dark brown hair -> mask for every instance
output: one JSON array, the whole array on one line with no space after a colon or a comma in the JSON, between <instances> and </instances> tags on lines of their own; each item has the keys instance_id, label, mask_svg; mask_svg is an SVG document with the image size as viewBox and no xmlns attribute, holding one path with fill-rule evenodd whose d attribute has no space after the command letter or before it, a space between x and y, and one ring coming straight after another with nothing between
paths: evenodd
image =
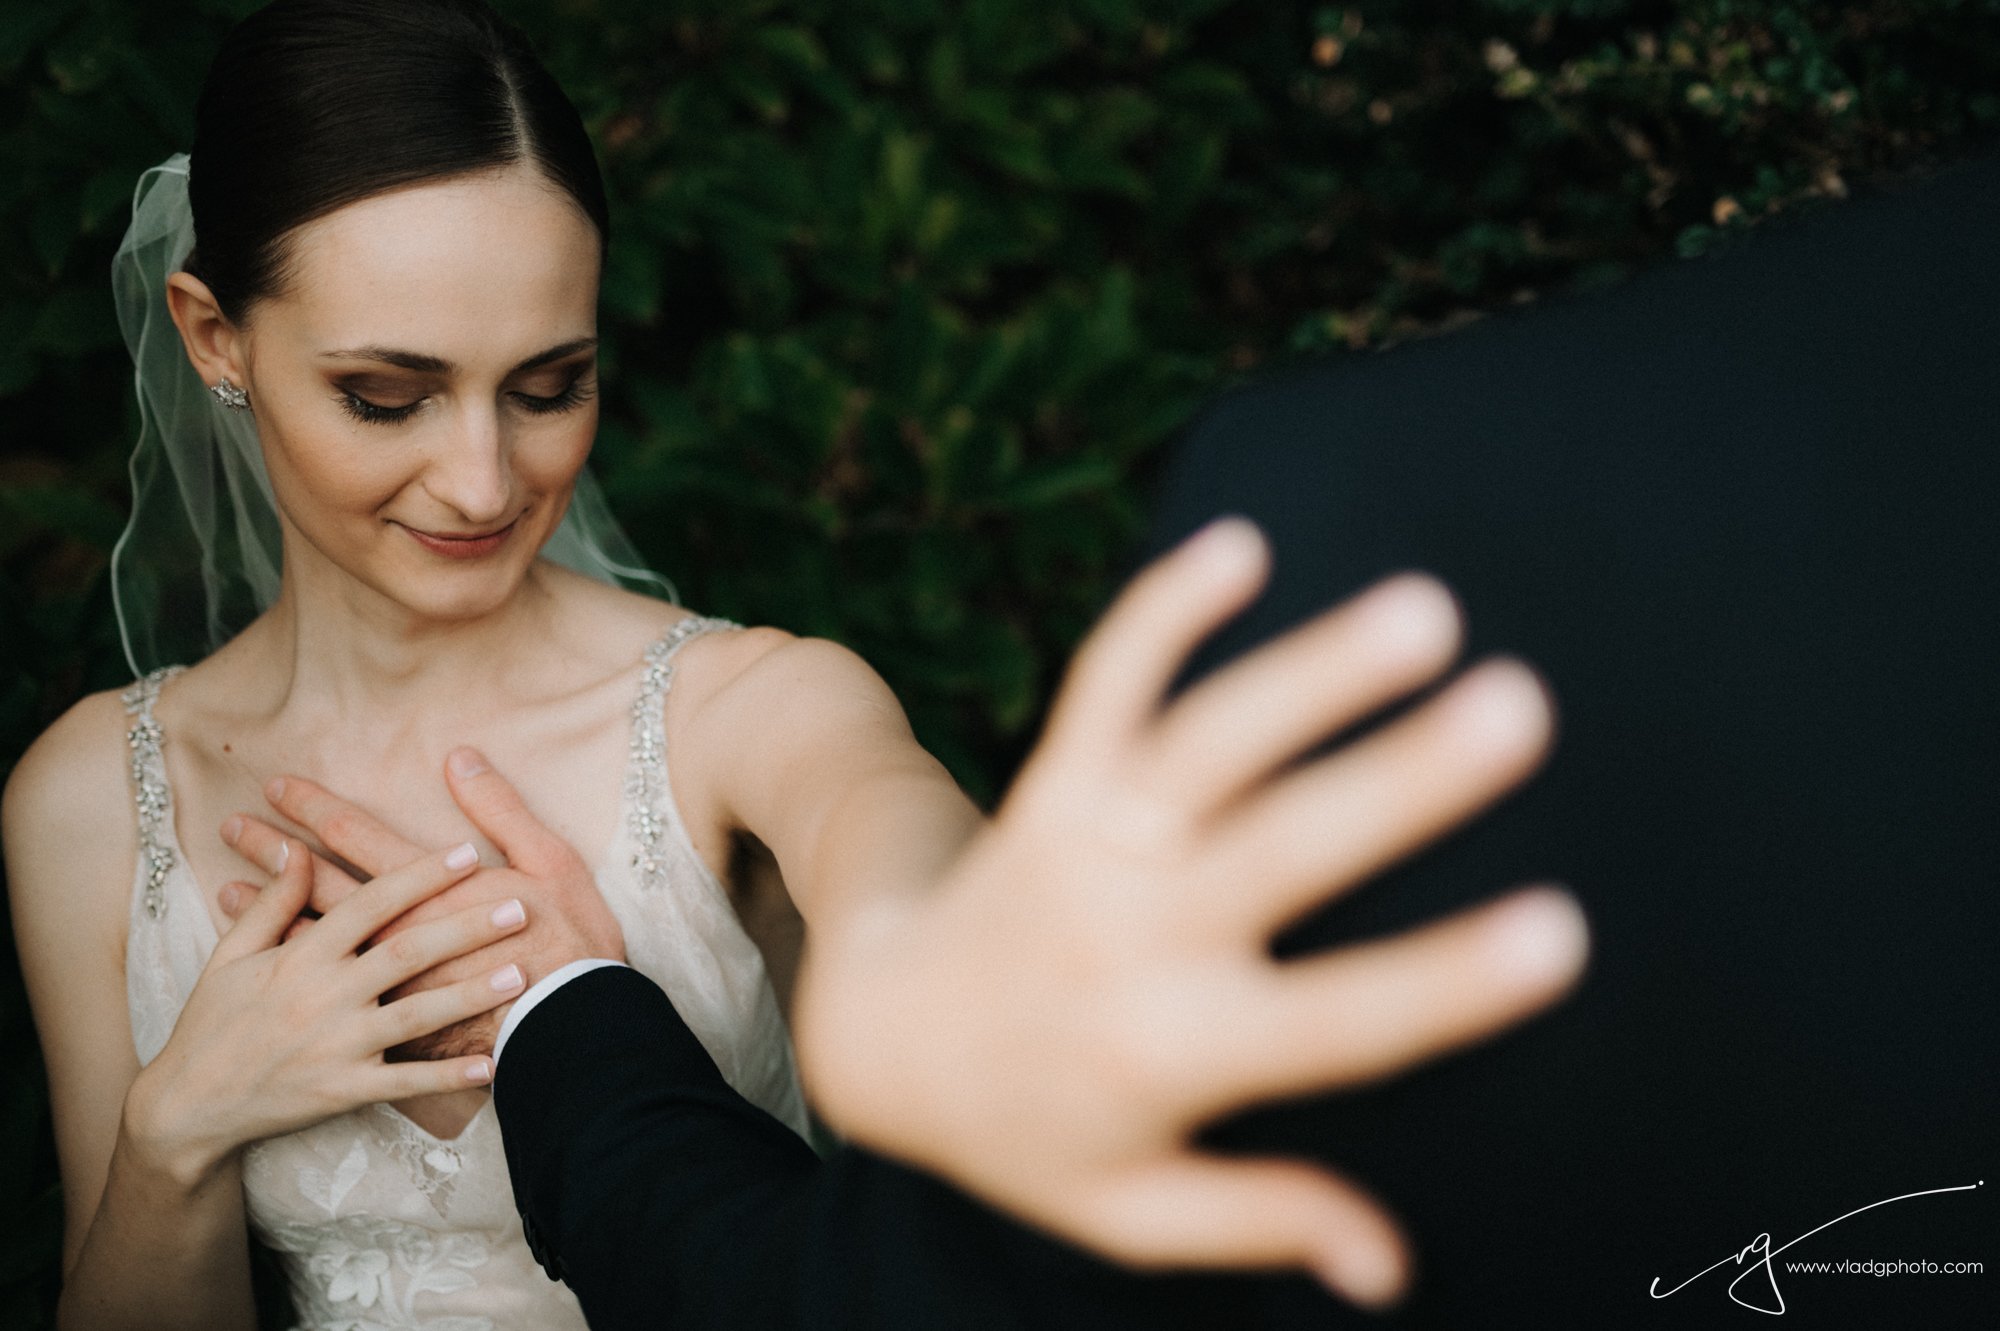
<instances>
[{"instance_id":1,"label":"dark brown hair","mask_svg":"<svg viewBox=\"0 0 2000 1331\"><path fill-rule=\"evenodd\" d=\"M226 315L239 323L254 302L283 287L289 234L302 224L384 190L529 161L569 194L596 225L602 245L609 245L609 217L599 167L580 116L519 33L477 0L280 0L242 20L226 37L200 92L188 179L197 248L186 267L208 285Z\"/></svg>"}]
</instances>

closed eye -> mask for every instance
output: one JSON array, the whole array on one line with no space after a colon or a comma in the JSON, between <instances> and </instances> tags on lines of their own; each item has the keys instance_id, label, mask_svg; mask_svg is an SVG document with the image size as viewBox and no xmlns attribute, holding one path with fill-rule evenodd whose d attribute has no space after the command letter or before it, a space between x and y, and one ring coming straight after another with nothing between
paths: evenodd
<instances>
[{"instance_id":1,"label":"closed eye","mask_svg":"<svg viewBox=\"0 0 2000 1331\"><path fill-rule=\"evenodd\" d=\"M364 422L374 424L394 424L407 420L429 398L421 397L404 404L388 405L369 400L344 387L336 395L336 400L351 415ZM558 394L547 396L516 392L509 395L523 410L536 415L554 414L574 409L594 397L596 385L584 382L581 374Z\"/></svg>"},{"instance_id":2,"label":"closed eye","mask_svg":"<svg viewBox=\"0 0 2000 1331\"><path fill-rule=\"evenodd\" d=\"M405 404L392 406L375 403L347 389L340 389L335 398L347 412L361 421L378 424L387 424L400 422L408 418L427 399L419 398Z\"/></svg>"},{"instance_id":3,"label":"closed eye","mask_svg":"<svg viewBox=\"0 0 2000 1331\"><path fill-rule=\"evenodd\" d=\"M552 414L574 409L593 397L596 390L594 384L586 384L580 374L559 393L552 396L540 396L517 392L512 395L525 410L535 414Z\"/></svg>"}]
</instances>

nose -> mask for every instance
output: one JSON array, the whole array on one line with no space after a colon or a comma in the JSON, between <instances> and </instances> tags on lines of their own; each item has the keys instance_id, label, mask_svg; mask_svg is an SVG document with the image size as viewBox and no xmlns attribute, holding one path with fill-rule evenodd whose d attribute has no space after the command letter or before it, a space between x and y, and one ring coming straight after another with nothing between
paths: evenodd
<instances>
[{"instance_id":1,"label":"nose","mask_svg":"<svg viewBox=\"0 0 2000 1331\"><path fill-rule=\"evenodd\" d=\"M425 474L424 487L430 495L455 513L469 525L482 526L504 518L513 500L508 445L497 414L491 405L465 406L448 436L442 440Z\"/></svg>"}]
</instances>

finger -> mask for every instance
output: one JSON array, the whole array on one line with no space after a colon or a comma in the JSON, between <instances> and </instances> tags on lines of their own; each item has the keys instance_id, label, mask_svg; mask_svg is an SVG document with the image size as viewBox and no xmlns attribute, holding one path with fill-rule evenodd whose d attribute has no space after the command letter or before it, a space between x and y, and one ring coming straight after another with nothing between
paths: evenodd
<instances>
[{"instance_id":1,"label":"finger","mask_svg":"<svg viewBox=\"0 0 2000 1331\"><path fill-rule=\"evenodd\" d=\"M477 852L469 842L447 851L429 854L398 870L376 877L322 917L304 941L323 951L344 955L356 952L361 944L394 918L473 873L478 867Z\"/></svg>"},{"instance_id":2,"label":"finger","mask_svg":"<svg viewBox=\"0 0 2000 1331\"><path fill-rule=\"evenodd\" d=\"M1212 927L1266 935L1308 909L1352 887L1458 826L1528 778L1548 752L1554 726L1550 695L1535 674L1517 661L1493 660L1465 673L1435 698L1362 739L1281 778L1217 828L1210 876L1228 880L1231 890L1206 894Z\"/></svg>"},{"instance_id":3,"label":"finger","mask_svg":"<svg viewBox=\"0 0 2000 1331\"><path fill-rule=\"evenodd\" d=\"M385 1063L370 1076L372 1101L393 1102L425 1095L445 1093L490 1084L494 1075L494 1061L489 1054L457 1058Z\"/></svg>"},{"instance_id":4,"label":"finger","mask_svg":"<svg viewBox=\"0 0 2000 1331\"><path fill-rule=\"evenodd\" d=\"M1232 516L1219 519L1141 570L1118 595L1075 653L1051 711L1044 748L1079 748L1084 752L1122 745L1151 720L1171 680L1194 647L1250 600L1268 572L1268 549L1259 530L1246 519Z\"/></svg>"},{"instance_id":5,"label":"finger","mask_svg":"<svg viewBox=\"0 0 2000 1331\"><path fill-rule=\"evenodd\" d=\"M1228 1040L1213 1040L1204 1088L1211 1098L1204 1108L1216 1110L1275 1097L1325 1091L1370 1082L1492 1036L1550 1005L1570 989L1581 973L1589 950L1588 926L1574 898L1556 887L1531 888L1392 938L1346 947L1326 956L1283 965L1267 1002L1232 1025Z\"/></svg>"},{"instance_id":6,"label":"finger","mask_svg":"<svg viewBox=\"0 0 2000 1331\"><path fill-rule=\"evenodd\" d=\"M310 893L311 855L302 842L287 838L279 848L277 876L267 890L257 894L218 943L214 952L226 960L270 948L282 941L286 930L304 908Z\"/></svg>"},{"instance_id":7,"label":"finger","mask_svg":"<svg viewBox=\"0 0 2000 1331\"><path fill-rule=\"evenodd\" d=\"M218 894L218 901L226 917L234 923L260 895L261 890L254 885L238 881L225 885ZM288 942L299 936L312 925L317 917L308 906L286 927L281 941Z\"/></svg>"},{"instance_id":8,"label":"finger","mask_svg":"<svg viewBox=\"0 0 2000 1331\"><path fill-rule=\"evenodd\" d=\"M1300 1161L1260 1158L1228 1158L1187 1154L1118 1184L1100 1214L1111 1254L1133 1264L1150 1266L1219 1265L1238 1267L1305 1267L1337 1293L1366 1308L1383 1308L1407 1288L1411 1263L1406 1245L1394 1221L1364 1190L1338 1175Z\"/></svg>"},{"instance_id":9,"label":"finger","mask_svg":"<svg viewBox=\"0 0 2000 1331\"><path fill-rule=\"evenodd\" d=\"M218 894L218 902L227 918L233 922L240 917L259 896L261 889L251 884L238 881L224 885ZM309 909L298 916L285 930L282 941L289 941L298 936L313 923L315 917Z\"/></svg>"},{"instance_id":10,"label":"finger","mask_svg":"<svg viewBox=\"0 0 2000 1331\"><path fill-rule=\"evenodd\" d=\"M519 996L526 982L520 967L509 964L492 973L402 997L379 1008L371 1017L370 1045L386 1050L419 1038L488 1011Z\"/></svg>"},{"instance_id":11,"label":"finger","mask_svg":"<svg viewBox=\"0 0 2000 1331\"><path fill-rule=\"evenodd\" d=\"M1252 782L1292 758L1315 741L1354 724L1435 679L1456 656L1462 639L1462 617L1449 589L1432 577L1411 574L1391 578L1200 681L1172 704L1158 725L1146 769L1173 783L1177 797L1204 812L1228 802Z\"/></svg>"},{"instance_id":12,"label":"finger","mask_svg":"<svg viewBox=\"0 0 2000 1331\"><path fill-rule=\"evenodd\" d=\"M273 779L265 788L266 800L280 812L311 832L330 850L371 876L378 876L412 862L424 853L422 849L399 835L369 813L302 777L288 776Z\"/></svg>"},{"instance_id":13,"label":"finger","mask_svg":"<svg viewBox=\"0 0 2000 1331\"><path fill-rule=\"evenodd\" d=\"M453 798L476 827L505 855L510 865L533 875L546 875L574 853L569 844L547 829L528 809L515 788L491 766L477 750L465 746L452 751L447 760L447 781Z\"/></svg>"},{"instance_id":14,"label":"finger","mask_svg":"<svg viewBox=\"0 0 2000 1331\"><path fill-rule=\"evenodd\" d=\"M285 833L253 815L233 814L221 826L221 838L245 859L269 872L275 872L279 849L286 837ZM319 854L313 853L311 904L313 909L322 913L354 890L359 884L354 878Z\"/></svg>"},{"instance_id":15,"label":"finger","mask_svg":"<svg viewBox=\"0 0 2000 1331\"><path fill-rule=\"evenodd\" d=\"M223 886L218 893L218 903L224 914L233 924L258 897L262 891L254 885L239 881L234 881Z\"/></svg>"},{"instance_id":16,"label":"finger","mask_svg":"<svg viewBox=\"0 0 2000 1331\"><path fill-rule=\"evenodd\" d=\"M485 902L406 929L375 944L360 958L353 980L369 996L378 996L443 962L478 949L523 928L526 914L519 899L497 903Z\"/></svg>"}]
</instances>

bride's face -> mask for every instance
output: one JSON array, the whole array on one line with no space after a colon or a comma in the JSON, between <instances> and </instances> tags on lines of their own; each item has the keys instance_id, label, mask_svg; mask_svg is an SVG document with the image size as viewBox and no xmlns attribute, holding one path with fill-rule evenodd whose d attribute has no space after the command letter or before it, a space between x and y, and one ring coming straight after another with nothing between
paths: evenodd
<instances>
[{"instance_id":1,"label":"bride's face","mask_svg":"<svg viewBox=\"0 0 2000 1331\"><path fill-rule=\"evenodd\" d=\"M244 365L274 495L287 524L286 559L331 565L420 616L454 619L480 615L505 602L559 523L592 442L597 424L595 350L600 238L570 197L529 167L518 167L395 190L351 204L296 230L284 290L255 304L244 330Z\"/></svg>"}]
</instances>

